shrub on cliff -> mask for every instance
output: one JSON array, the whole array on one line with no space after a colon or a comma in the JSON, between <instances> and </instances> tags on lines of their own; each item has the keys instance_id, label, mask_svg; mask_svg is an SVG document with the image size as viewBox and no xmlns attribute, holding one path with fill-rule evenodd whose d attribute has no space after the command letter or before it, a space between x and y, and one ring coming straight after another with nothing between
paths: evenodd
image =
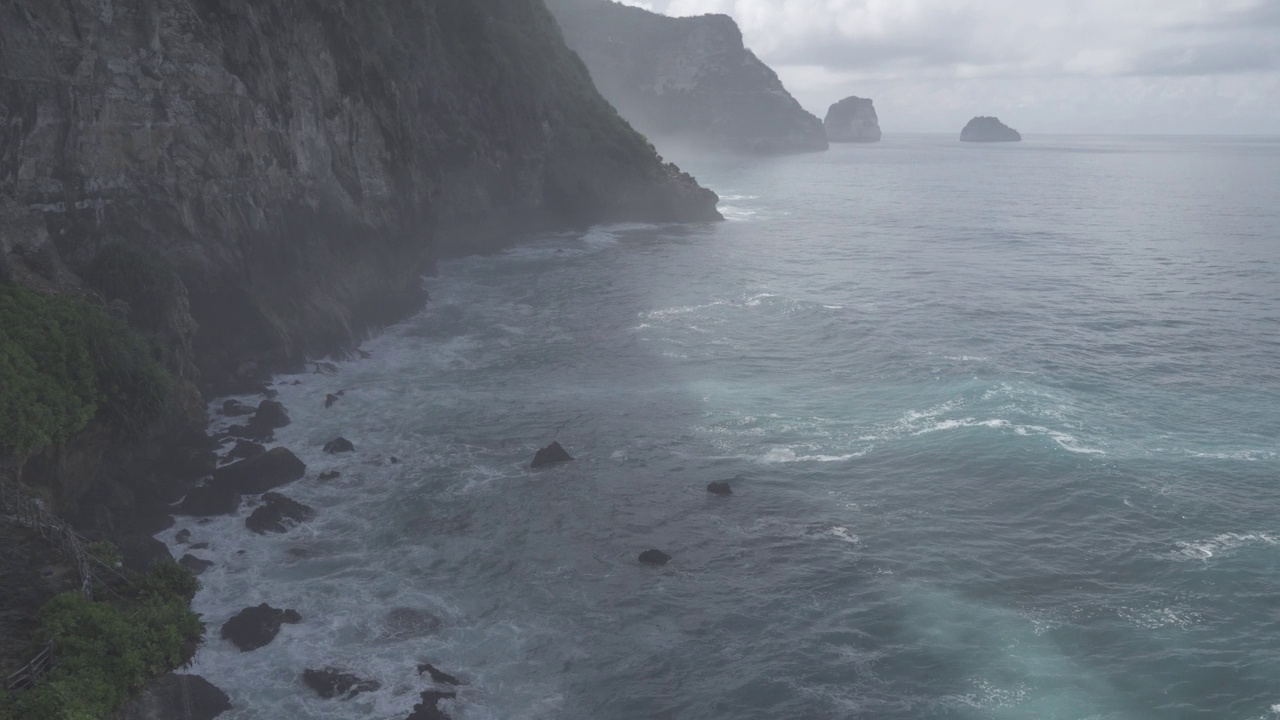
<instances>
[{"instance_id":1,"label":"shrub on cliff","mask_svg":"<svg viewBox=\"0 0 1280 720\"><path fill-rule=\"evenodd\" d=\"M197 584L189 572L173 563L158 565L145 577L138 577L131 585L121 586L105 600L90 601L78 592L62 593L41 608L41 642L53 641L55 662L52 670L33 688L0 705L0 718L16 720L96 720L110 716L148 681L189 662L205 630L197 615L188 608L188 600Z\"/></svg>"},{"instance_id":2,"label":"shrub on cliff","mask_svg":"<svg viewBox=\"0 0 1280 720\"><path fill-rule=\"evenodd\" d=\"M136 433L162 410L171 381L150 351L127 326L79 298L62 295L45 295L11 284L0 284L0 452L24 457L44 447L65 442L101 412L113 428Z\"/></svg>"}]
</instances>

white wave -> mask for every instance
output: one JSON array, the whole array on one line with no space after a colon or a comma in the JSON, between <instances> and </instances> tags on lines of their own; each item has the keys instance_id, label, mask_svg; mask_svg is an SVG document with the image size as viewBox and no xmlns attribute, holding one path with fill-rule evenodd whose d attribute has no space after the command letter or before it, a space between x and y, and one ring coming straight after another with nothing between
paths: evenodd
<instances>
[{"instance_id":1,"label":"white wave","mask_svg":"<svg viewBox=\"0 0 1280 720\"><path fill-rule=\"evenodd\" d=\"M1278 456L1276 452L1265 450L1239 450L1226 452L1203 452L1189 451L1189 455L1196 458L1253 462L1275 460Z\"/></svg>"},{"instance_id":2,"label":"white wave","mask_svg":"<svg viewBox=\"0 0 1280 720\"><path fill-rule=\"evenodd\" d=\"M1221 554L1243 547L1251 545L1275 545L1280 544L1280 539L1270 534L1253 532L1255 533L1226 533L1220 534L1210 539L1191 542L1176 542L1177 551L1175 556L1192 559L1206 561Z\"/></svg>"},{"instance_id":3,"label":"white wave","mask_svg":"<svg viewBox=\"0 0 1280 720\"><path fill-rule=\"evenodd\" d=\"M847 543L857 545L862 543L859 536L850 532L848 528L843 526L834 526L827 531L827 534Z\"/></svg>"},{"instance_id":4,"label":"white wave","mask_svg":"<svg viewBox=\"0 0 1280 720\"><path fill-rule=\"evenodd\" d=\"M978 420L971 418L963 418L965 419L947 420L938 422L933 425L924 428L914 432L913 435L921 435L934 432L960 428L977 427L1000 428L1012 425L1007 421L1002 419Z\"/></svg>"},{"instance_id":5,"label":"white wave","mask_svg":"<svg viewBox=\"0 0 1280 720\"><path fill-rule=\"evenodd\" d=\"M812 455L799 455L790 447L774 447L758 460L762 463L771 464L801 462L836 462L849 460L864 456L867 450L839 455L816 454Z\"/></svg>"}]
</instances>

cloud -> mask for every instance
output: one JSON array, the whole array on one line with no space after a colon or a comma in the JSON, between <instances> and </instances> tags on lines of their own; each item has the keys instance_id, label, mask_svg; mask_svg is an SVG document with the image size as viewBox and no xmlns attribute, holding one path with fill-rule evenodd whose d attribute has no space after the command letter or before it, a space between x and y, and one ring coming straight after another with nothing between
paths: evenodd
<instances>
[{"instance_id":1,"label":"cloud","mask_svg":"<svg viewBox=\"0 0 1280 720\"><path fill-rule=\"evenodd\" d=\"M1043 121L1047 129L1091 126L1089 112L1119 120L1130 130L1158 125L1161 131L1180 131L1167 119L1181 113L1186 132L1210 130L1229 120L1238 130L1280 132L1280 98L1252 89L1276 87L1280 72L1280 0L861 0L627 0L671 15L730 14L737 21L749 46L781 75L791 92L819 116L830 102L849 94L883 93L877 105L888 132L895 114L912 118L912 127L922 126L932 107L953 106L957 115L1025 110L1032 126ZM941 130L955 123L949 116Z\"/></svg>"}]
</instances>

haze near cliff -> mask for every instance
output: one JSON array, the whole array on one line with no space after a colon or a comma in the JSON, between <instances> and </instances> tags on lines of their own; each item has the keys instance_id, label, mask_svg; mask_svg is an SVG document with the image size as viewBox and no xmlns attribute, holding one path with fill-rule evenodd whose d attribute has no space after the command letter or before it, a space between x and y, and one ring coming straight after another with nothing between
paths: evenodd
<instances>
[{"instance_id":1,"label":"haze near cliff","mask_svg":"<svg viewBox=\"0 0 1280 720\"><path fill-rule=\"evenodd\" d=\"M672 16L722 12L736 18L750 47L777 72L793 95L810 111L821 114L831 102L851 94L874 98L885 131L954 132L975 114L995 114L1027 132L1180 133L1280 133L1280 4L1272 0L1232 0L1210 3L1193 0L1135 0L1121 4L1100 0L1048 0L1036 4L1005 0L921 0L912 4L871 0L625 0Z\"/></svg>"}]
</instances>

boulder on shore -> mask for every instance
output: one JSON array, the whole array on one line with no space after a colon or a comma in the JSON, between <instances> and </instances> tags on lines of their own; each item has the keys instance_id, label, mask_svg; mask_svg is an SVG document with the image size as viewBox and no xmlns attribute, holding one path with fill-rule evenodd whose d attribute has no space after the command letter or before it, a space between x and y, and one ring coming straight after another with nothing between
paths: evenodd
<instances>
[{"instance_id":1,"label":"boulder on shore","mask_svg":"<svg viewBox=\"0 0 1280 720\"><path fill-rule=\"evenodd\" d=\"M732 494L732 489L730 485L727 481L713 481L707 485L707 491L712 494L722 496L727 496Z\"/></svg>"},{"instance_id":2,"label":"boulder on shore","mask_svg":"<svg viewBox=\"0 0 1280 720\"><path fill-rule=\"evenodd\" d=\"M371 679L363 679L353 674L344 672L336 668L327 667L321 670L311 669L305 669L303 676L303 680L306 685L311 688L323 699L335 699L348 700L363 692L373 692L383 687L379 681Z\"/></svg>"},{"instance_id":3,"label":"boulder on shore","mask_svg":"<svg viewBox=\"0 0 1280 720\"><path fill-rule=\"evenodd\" d=\"M325 443L322 450L326 453L333 454L352 452L355 450L354 445L348 440L342 437L338 437Z\"/></svg>"},{"instance_id":4,"label":"boulder on shore","mask_svg":"<svg viewBox=\"0 0 1280 720\"><path fill-rule=\"evenodd\" d=\"M316 514L314 509L280 494L268 491L262 498L265 503L258 507L245 521L246 527L256 533L284 533L296 525L313 519Z\"/></svg>"},{"instance_id":5,"label":"boulder on shore","mask_svg":"<svg viewBox=\"0 0 1280 720\"><path fill-rule=\"evenodd\" d=\"M826 136L829 142L855 142L868 143L880 141L882 135L872 100L856 97L848 97L830 106L824 121Z\"/></svg>"},{"instance_id":6,"label":"boulder on shore","mask_svg":"<svg viewBox=\"0 0 1280 720\"><path fill-rule=\"evenodd\" d=\"M296 624L301 622L301 616L295 611L290 609L280 610L263 603L258 606L246 608L223 624L220 631L221 637L233 643L243 652L251 651L269 644L279 632L282 624Z\"/></svg>"},{"instance_id":7,"label":"boulder on shore","mask_svg":"<svg viewBox=\"0 0 1280 720\"><path fill-rule=\"evenodd\" d=\"M239 461L215 470L214 475L215 484L227 486L243 494L256 494L265 492L294 481L304 476L306 471L306 465L286 448L277 447L257 456Z\"/></svg>"},{"instance_id":8,"label":"boulder on shore","mask_svg":"<svg viewBox=\"0 0 1280 720\"><path fill-rule=\"evenodd\" d=\"M450 716L437 708L439 700L456 698L456 693L451 691L436 691L422 691L421 696L421 702L415 705L412 712L405 720L451 720Z\"/></svg>"},{"instance_id":9,"label":"boulder on shore","mask_svg":"<svg viewBox=\"0 0 1280 720\"><path fill-rule=\"evenodd\" d=\"M964 142L1017 142L1022 140L1021 135L1015 130L999 121L997 117L979 116L970 120L962 130L960 140Z\"/></svg>"},{"instance_id":10,"label":"boulder on shore","mask_svg":"<svg viewBox=\"0 0 1280 720\"><path fill-rule=\"evenodd\" d=\"M212 483L206 485L193 488L182 501L177 510L178 514L200 517L207 517L234 513L238 509L241 502L241 494L232 487L223 483Z\"/></svg>"},{"instance_id":11,"label":"boulder on shore","mask_svg":"<svg viewBox=\"0 0 1280 720\"><path fill-rule=\"evenodd\" d=\"M226 457L229 459L248 459L265 453L266 449L263 445L249 440L237 439L235 445Z\"/></svg>"},{"instance_id":12,"label":"boulder on shore","mask_svg":"<svg viewBox=\"0 0 1280 720\"><path fill-rule=\"evenodd\" d=\"M228 696L201 676L169 673L149 682L138 695L121 710L118 720L171 720L176 717L185 720L212 720L232 707Z\"/></svg>"},{"instance_id":13,"label":"boulder on shore","mask_svg":"<svg viewBox=\"0 0 1280 720\"><path fill-rule=\"evenodd\" d=\"M200 558L187 552L178 562L178 564L190 571L193 575L198 576L202 574L209 568L213 566L214 562Z\"/></svg>"},{"instance_id":14,"label":"boulder on shore","mask_svg":"<svg viewBox=\"0 0 1280 720\"><path fill-rule=\"evenodd\" d=\"M537 451L531 463L531 469L537 469L548 465L572 461L574 460L557 441L553 441L550 445Z\"/></svg>"},{"instance_id":15,"label":"boulder on shore","mask_svg":"<svg viewBox=\"0 0 1280 720\"><path fill-rule=\"evenodd\" d=\"M289 425L291 421L283 404L276 400L268 399L260 403L249 424L258 429L272 430Z\"/></svg>"},{"instance_id":16,"label":"boulder on shore","mask_svg":"<svg viewBox=\"0 0 1280 720\"><path fill-rule=\"evenodd\" d=\"M658 566L666 565L671 560L671 556L666 553L656 549L652 549L642 552L639 556L639 563Z\"/></svg>"}]
</instances>

